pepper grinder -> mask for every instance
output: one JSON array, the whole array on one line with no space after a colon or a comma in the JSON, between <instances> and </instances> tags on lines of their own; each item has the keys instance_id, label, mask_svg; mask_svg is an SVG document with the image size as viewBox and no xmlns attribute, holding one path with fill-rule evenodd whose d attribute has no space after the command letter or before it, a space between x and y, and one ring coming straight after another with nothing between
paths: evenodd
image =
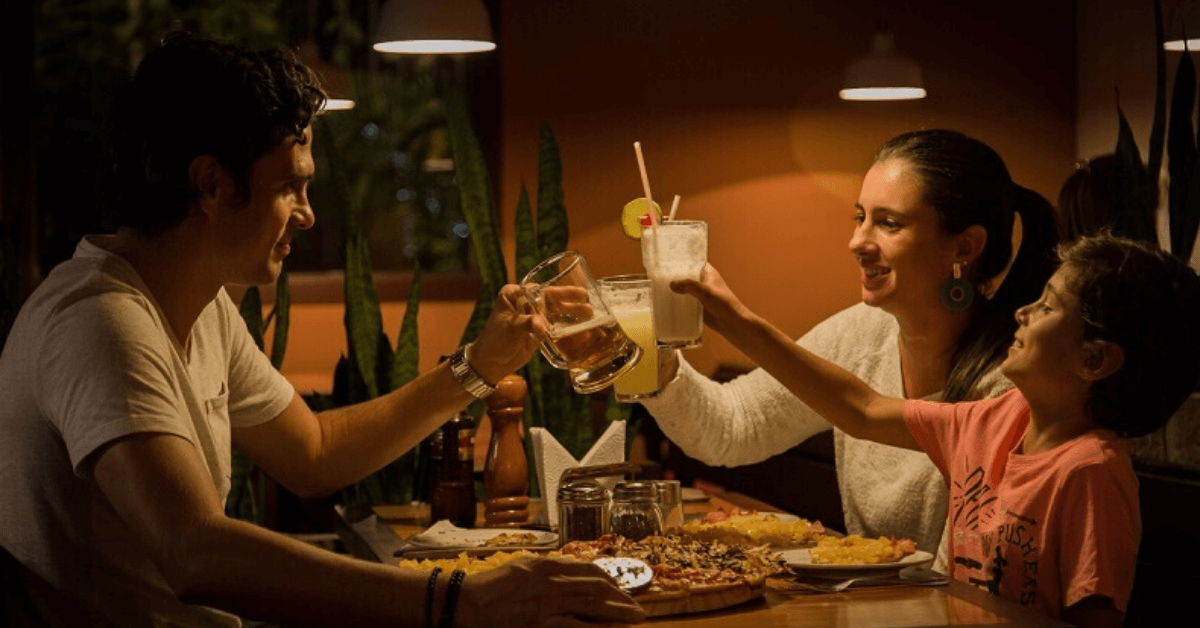
<instances>
[{"instance_id":1,"label":"pepper grinder","mask_svg":"<svg viewBox=\"0 0 1200 628\"><path fill-rule=\"evenodd\" d=\"M487 411L492 430L484 471L485 505L484 517L487 526L515 528L523 526L529 519L528 466L522 435L523 404L527 393L527 385L523 378L514 374L501 379L497 384L495 392L486 399Z\"/></svg>"}]
</instances>

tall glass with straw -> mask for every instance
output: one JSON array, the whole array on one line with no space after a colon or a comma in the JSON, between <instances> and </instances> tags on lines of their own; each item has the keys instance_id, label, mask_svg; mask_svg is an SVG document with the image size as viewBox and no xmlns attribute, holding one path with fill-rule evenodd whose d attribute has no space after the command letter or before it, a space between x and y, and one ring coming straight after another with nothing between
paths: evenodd
<instances>
[{"instance_id":1,"label":"tall glass with straw","mask_svg":"<svg viewBox=\"0 0 1200 628\"><path fill-rule=\"evenodd\" d=\"M693 297L672 292L670 285L672 281L683 279L700 280L707 257L707 224L702 221L669 220L659 223L655 211L649 211L649 224L644 224L641 239L643 264L651 283L654 323L658 347L680 349L697 347L702 344L703 310L699 302ZM640 143L635 141L634 146L645 193L650 207L654 207ZM672 219L678 207L678 196L671 210Z\"/></svg>"}]
</instances>

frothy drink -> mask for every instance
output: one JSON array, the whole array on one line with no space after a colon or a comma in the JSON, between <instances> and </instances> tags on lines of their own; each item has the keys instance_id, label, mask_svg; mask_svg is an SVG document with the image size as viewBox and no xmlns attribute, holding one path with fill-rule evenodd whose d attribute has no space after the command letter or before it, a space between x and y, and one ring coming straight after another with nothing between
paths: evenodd
<instances>
[{"instance_id":1,"label":"frothy drink","mask_svg":"<svg viewBox=\"0 0 1200 628\"><path fill-rule=\"evenodd\" d=\"M687 348L700 346L702 342L703 310L699 302L691 296L677 294L670 289L670 282L679 279L700 279L707 257L707 225L702 221L666 221L655 227L644 227L641 240L643 263L651 280L655 330L658 337L658 346L670 348Z\"/></svg>"}]
</instances>

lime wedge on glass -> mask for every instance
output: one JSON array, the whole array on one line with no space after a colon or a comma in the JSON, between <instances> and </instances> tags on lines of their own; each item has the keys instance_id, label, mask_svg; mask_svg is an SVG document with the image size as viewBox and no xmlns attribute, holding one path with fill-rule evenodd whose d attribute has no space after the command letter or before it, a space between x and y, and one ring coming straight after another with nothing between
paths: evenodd
<instances>
[{"instance_id":1,"label":"lime wedge on glass","mask_svg":"<svg viewBox=\"0 0 1200 628\"><path fill-rule=\"evenodd\" d=\"M640 222L642 216L647 214L651 203L645 198L638 198L631 201L625 205L622 212L621 221L622 228L626 236L635 239L640 239L642 228ZM660 206L656 202L652 204L657 221L661 222L663 214Z\"/></svg>"}]
</instances>

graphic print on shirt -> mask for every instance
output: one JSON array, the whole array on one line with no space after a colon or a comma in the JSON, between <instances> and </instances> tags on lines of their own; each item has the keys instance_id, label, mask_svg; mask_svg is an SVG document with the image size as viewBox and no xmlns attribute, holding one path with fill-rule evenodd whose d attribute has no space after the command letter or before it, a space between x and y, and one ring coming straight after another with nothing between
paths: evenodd
<instances>
[{"instance_id":1,"label":"graphic print on shirt","mask_svg":"<svg viewBox=\"0 0 1200 628\"><path fill-rule=\"evenodd\" d=\"M962 580L998 596L1002 594L1002 589L1019 588L1019 600L1024 606L1036 603L1037 575L1040 553L1037 543L1038 521L1007 509L996 492L987 482L983 468L978 466L952 481L950 517L955 546L954 567ZM1020 577L1010 576L1005 583L1005 574L1013 569Z\"/></svg>"}]
</instances>

